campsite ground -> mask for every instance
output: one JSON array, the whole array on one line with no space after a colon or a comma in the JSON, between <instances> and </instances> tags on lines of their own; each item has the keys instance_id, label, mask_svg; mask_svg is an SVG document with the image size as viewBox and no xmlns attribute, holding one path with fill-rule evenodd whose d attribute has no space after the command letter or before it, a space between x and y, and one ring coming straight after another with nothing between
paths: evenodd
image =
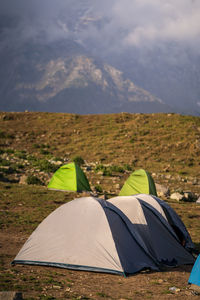
<instances>
[{"instance_id":1,"label":"campsite ground","mask_svg":"<svg viewBox=\"0 0 200 300\"><path fill-rule=\"evenodd\" d=\"M144 272L126 278L115 275L75 271L48 267L9 265L28 237L41 221L52 211L64 203L82 195L78 194L52 191L47 190L45 181L51 176L53 163L46 163L50 160L59 161L66 161L78 155L84 158L87 162L87 175L91 184L101 195L105 194L109 197L118 193L121 186L131 171L142 167L153 173L155 181L168 187L173 191L188 191L200 196L200 118L175 115L135 115L127 114L92 116L83 116L63 114L28 113L0 113L0 205L0 291L19 291L23 293L24 299L104 299L195 299L199 297L189 287L187 283L192 266L184 266L160 272ZM173 207L182 219L191 235L197 249L200 250L200 205L193 202L176 201L165 197L165 200ZM41 180L36 181L37 185L24 184L34 176ZM171 291L170 287L176 287L176 292ZM27 181L22 184L24 175Z\"/></svg>"}]
</instances>

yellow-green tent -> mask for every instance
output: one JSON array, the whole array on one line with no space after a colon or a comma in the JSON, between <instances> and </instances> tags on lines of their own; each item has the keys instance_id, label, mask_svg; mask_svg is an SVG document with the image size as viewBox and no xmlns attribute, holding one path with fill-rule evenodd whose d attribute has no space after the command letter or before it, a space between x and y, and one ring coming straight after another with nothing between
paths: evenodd
<instances>
[{"instance_id":1,"label":"yellow-green tent","mask_svg":"<svg viewBox=\"0 0 200 300\"><path fill-rule=\"evenodd\" d=\"M155 184L153 179L149 172L146 171L142 169L140 169L135 171L134 171L125 182L119 194L119 196L128 196L138 194L149 194L157 196L157 194Z\"/></svg>"},{"instance_id":2,"label":"yellow-green tent","mask_svg":"<svg viewBox=\"0 0 200 300\"><path fill-rule=\"evenodd\" d=\"M57 190L70 191L74 191L78 192L85 191L91 191L91 190L87 177L79 166L73 162L74 163L69 163L60 167L54 174L51 179L48 185L48 188Z\"/></svg>"}]
</instances>

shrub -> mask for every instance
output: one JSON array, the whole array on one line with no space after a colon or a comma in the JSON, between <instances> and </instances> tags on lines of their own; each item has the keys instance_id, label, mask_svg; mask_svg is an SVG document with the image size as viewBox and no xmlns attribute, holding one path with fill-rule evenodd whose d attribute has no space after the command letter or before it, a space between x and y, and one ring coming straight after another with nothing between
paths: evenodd
<instances>
[{"instance_id":1,"label":"shrub","mask_svg":"<svg viewBox=\"0 0 200 300\"><path fill-rule=\"evenodd\" d=\"M103 190L101 186L99 185L95 185L95 188L96 192L100 192L99 193L103 192Z\"/></svg>"},{"instance_id":2,"label":"shrub","mask_svg":"<svg viewBox=\"0 0 200 300\"><path fill-rule=\"evenodd\" d=\"M16 151L15 154L18 158L22 159L26 159L27 158L26 151L22 150L20 151Z\"/></svg>"},{"instance_id":3,"label":"shrub","mask_svg":"<svg viewBox=\"0 0 200 300\"><path fill-rule=\"evenodd\" d=\"M12 149L7 149L4 151L8 154L13 154L14 152L14 150Z\"/></svg>"},{"instance_id":4,"label":"shrub","mask_svg":"<svg viewBox=\"0 0 200 300\"><path fill-rule=\"evenodd\" d=\"M4 159L0 159L0 165L3 166L10 166L11 164L8 160Z\"/></svg>"},{"instance_id":5,"label":"shrub","mask_svg":"<svg viewBox=\"0 0 200 300\"><path fill-rule=\"evenodd\" d=\"M129 164L125 164L124 167L124 169L128 171L132 171L132 168Z\"/></svg>"},{"instance_id":6,"label":"shrub","mask_svg":"<svg viewBox=\"0 0 200 300\"><path fill-rule=\"evenodd\" d=\"M51 153L47 150L42 148L41 150L40 148L40 153L44 155L47 155Z\"/></svg>"},{"instance_id":7,"label":"shrub","mask_svg":"<svg viewBox=\"0 0 200 300\"><path fill-rule=\"evenodd\" d=\"M76 157L72 158L72 161L78 165L80 166L84 164L85 163L83 158L80 156L74 156Z\"/></svg>"},{"instance_id":8,"label":"shrub","mask_svg":"<svg viewBox=\"0 0 200 300\"><path fill-rule=\"evenodd\" d=\"M6 138L6 136L5 132L4 132L0 130L0 138Z\"/></svg>"},{"instance_id":9,"label":"shrub","mask_svg":"<svg viewBox=\"0 0 200 300\"><path fill-rule=\"evenodd\" d=\"M38 149L40 148L40 145L36 143L34 143L33 146L33 148Z\"/></svg>"},{"instance_id":10,"label":"shrub","mask_svg":"<svg viewBox=\"0 0 200 300\"><path fill-rule=\"evenodd\" d=\"M97 172L102 171L103 172L104 171L106 167L103 165L101 164L96 166L94 171Z\"/></svg>"},{"instance_id":11,"label":"shrub","mask_svg":"<svg viewBox=\"0 0 200 300\"><path fill-rule=\"evenodd\" d=\"M42 183L40 179L36 176L32 175L29 175L27 178L26 183L32 185L30 184L35 185L42 185Z\"/></svg>"},{"instance_id":12,"label":"shrub","mask_svg":"<svg viewBox=\"0 0 200 300\"><path fill-rule=\"evenodd\" d=\"M110 169L110 171L122 173L124 173L124 168L119 166L113 165L115 166L111 166Z\"/></svg>"},{"instance_id":13,"label":"shrub","mask_svg":"<svg viewBox=\"0 0 200 300\"><path fill-rule=\"evenodd\" d=\"M48 172L52 172L54 173L58 168L58 166L54 164L51 163L47 160L39 159L41 160L36 160L34 163L35 166L39 167L40 171Z\"/></svg>"}]
</instances>

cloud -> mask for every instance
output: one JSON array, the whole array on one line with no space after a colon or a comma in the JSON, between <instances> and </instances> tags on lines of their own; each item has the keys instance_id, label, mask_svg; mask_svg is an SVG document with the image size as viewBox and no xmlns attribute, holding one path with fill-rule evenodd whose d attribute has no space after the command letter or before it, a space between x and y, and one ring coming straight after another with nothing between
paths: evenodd
<instances>
[{"instance_id":1,"label":"cloud","mask_svg":"<svg viewBox=\"0 0 200 300\"><path fill-rule=\"evenodd\" d=\"M191 47L192 49L200 52L200 0L139 0L83 0L85 1L77 0L19 0L15 1L11 0L0 0L0 7L1 14L5 14L16 15L20 17L21 21L18 27L18 37L27 38L31 37L35 38L43 33L48 41L71 36L84 42L90 42L95 48L95 46L105 50L116 51L128 47L147 48L151 48L160 44L174 42L182 46ZM103 20L98 22L88 21L87 26L80 26L80 18L83 18L83 14L87 18L93 20Z\"/></svg>"}]
</instances>

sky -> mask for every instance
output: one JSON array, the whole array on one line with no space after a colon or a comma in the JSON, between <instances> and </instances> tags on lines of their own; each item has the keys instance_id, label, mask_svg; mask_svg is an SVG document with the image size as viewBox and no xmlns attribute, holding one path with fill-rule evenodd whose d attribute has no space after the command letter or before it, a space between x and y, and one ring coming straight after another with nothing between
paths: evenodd
<instances>
[{"instance_id":1,"label":"sky","mask_svg":"<svg viewBox=\"0 0 200 300\"><path fill-rule=\"evenodd\" d=\"M91 21L88 27L79 31L77 37L85 41L90 40L105 45L104 49L112 49L112 51L132 47L140 48L141 47L152 48L159 44L161 46L167 43L175 43L183 47L188 47L200 54L200 1L198 0L101 0L16 0L0 0L0 13L12 16L17 15L21 21L16 28L7 29L6 34L8 38L14 32L18 32L18 38L38 37L41 32L45 33L47 40L54 40L72 35L71 28L65 25L69 19L69 14L73 19L74 11L85 5L89 4L88 15L92 15L98 18L105 18L106 21L102 27L97 26Z\"/></svg>"}]
</instances>

